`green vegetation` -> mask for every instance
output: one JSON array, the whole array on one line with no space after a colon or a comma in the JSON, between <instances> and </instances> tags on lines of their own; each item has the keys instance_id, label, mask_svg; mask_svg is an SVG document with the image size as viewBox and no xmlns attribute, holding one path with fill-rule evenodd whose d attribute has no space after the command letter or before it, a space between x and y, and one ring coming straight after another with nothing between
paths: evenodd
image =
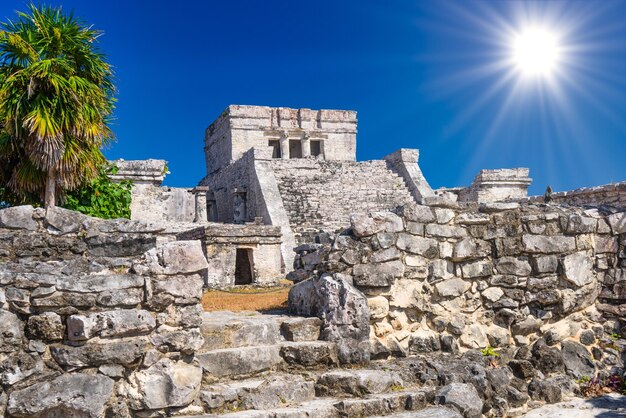
<instances>
[{"instance_id":1,"label":"green vegetation","mask_svg":"<svg viewBox=\"0 0 626 418\"><path fill-rule=\"evenodd\" d=\"M3 188L0 194L0 202L5 205L44 202L46 206L54 206L64 193L89 183L96 177L105 161L101 148L112 140L113 135L108 125L114 104L111 68L96 45L101 33L70 14L64 14L61 8L29 5L27 13L18 12L16 19L0 24L0 184Z\"/></svg>"},{"instance_id":2,"label":"green vegetation","mask_svg":"<svg viewBox=\"0 0 626 418\"><path fill-rule=\"evenodd\" d=\"M488 346L483 349L480 350L483 356L488 357L499 357L500 355L493 347L489 346Z\"/></svg>"},{"instance_id":3,"label":"green vegetation","mask_svg":"<svg viewBox=\"0 0 626 418\"><path fill-rule=\"evenodd\" d=\"M67 193L65 204L63 206L68 209L76 210L87 215L105 219L120 218L130 218L131 189L133 184L129 181L122 181L118 183L113 183L107 175L116 173L118 169L115 165L105 165L100 168L98 177L92 180L91 183L77 190Z\"/></svg>"}]
</instances>

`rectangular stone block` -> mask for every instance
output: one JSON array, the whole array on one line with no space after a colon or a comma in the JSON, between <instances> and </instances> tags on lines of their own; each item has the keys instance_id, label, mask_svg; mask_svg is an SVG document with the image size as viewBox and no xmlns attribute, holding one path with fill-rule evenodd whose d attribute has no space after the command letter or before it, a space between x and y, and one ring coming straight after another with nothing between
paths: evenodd
<instances>
[{"instance_id":1,"label":"rectangular stone block","mask_svg":"<svg viewBox=\"0 0 626 418\"><path fill-rule=\"evenodd\" d=\"M564 236L552 236L530 235L526 234L522 236L522 246L525 251L531 253L544 253L548 254L553 253L557 253L570 252L576 250L576 241L574 237Z\"/></svg>"}]
</instances>

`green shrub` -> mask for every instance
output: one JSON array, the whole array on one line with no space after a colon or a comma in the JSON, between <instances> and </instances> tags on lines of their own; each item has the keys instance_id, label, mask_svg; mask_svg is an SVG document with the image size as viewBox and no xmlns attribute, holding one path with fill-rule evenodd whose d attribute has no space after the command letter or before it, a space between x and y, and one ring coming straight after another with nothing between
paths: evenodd
<instances>
[{"instance_id":1,"label":"green shrub","mask_svg":"<svg viewBox=\"0 0 626 418\"><path fill-rule=\"evenodd\" d=\"M68 209L75 210L87 215L105 219L122 218L130 219L131 214L130 209L132 182L124 180L117 183L111 181L109 175L117 173L118 169L115 165L107 164L100 168L98 176L89 184L74 191L67 192L63 206Z\"/></svg>"}]
</instances>

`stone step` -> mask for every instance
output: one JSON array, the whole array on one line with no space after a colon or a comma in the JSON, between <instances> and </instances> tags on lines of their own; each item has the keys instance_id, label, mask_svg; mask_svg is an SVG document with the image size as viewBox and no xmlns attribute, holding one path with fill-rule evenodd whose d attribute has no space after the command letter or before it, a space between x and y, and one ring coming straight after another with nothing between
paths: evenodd
<instances>
[{"instance_id":1,"label":"stone step","mask_svg":"<svg viewBox=\"0 0 626 418\"><path fill-rule=\"evenodd\" d=\"M216 380L224 378L235 378L252 375L273 369L284 363L280 353L280 345L268 345L264 346L240 347L233 348L219 349L196 354L196 358L203 369L204 376L210 380Z\"/></svg>"},{"instance_id":2,"label":"stone step","mask_svg":"<svg viewBox=\"0 0 626 418\"><path fill-rule=\"evenodd\" d=\"M256 312L239 312L220 311L216 312L207 312L203 314L203 322L201 326L201 331L205 341L200 353L220 349L268 345L273 345L285 341L314 341L319 339L321 320L317 318L313 318L279 315L269 315Z\"/></svg>"},{"instance_id":3,"label":"stone step","mask_svg":"<svg viewBox=\"0 0 626 418\"><path fill-rule=\"evenodd\" d=\"M314 380L307 380L299 375L276 373L265 378L245 380L211 385L201 390L200 398L205 409L210 411L255 410L267 410L280 407L293 406L311 400L315 397Z\"/></svg>"},{"instance_id":4,"label":"stone step","mask_svg":"<svg viewBox=\"0 0 626 418\"><path fill-rule=\"evenodd\" d=\"M457 412L447 408L439 407L426 408L426 392L419 391L400 391L382 394L367 395L361 398L351 398L347 399L335 398L318 398L302 402L298 405L254 410L240 410L236 412L208 414L194 417L199 418L219 417L240 418L252 417L259 418L328 418L351 417L373 417L386 416L430 418L432 416L418 412L405 412L418 410L431 411L433 418L455 418L460 417Z\"/></svg>"},{"instance_id":5,"label":"stone step","mask_svg":"<svg viewBox=\"0 0 626 418\"><path fill-rule=\"evenodd\" d=\"M335 370L324 373L318 379L316 383L316 394L319 396L354 396L359 397L370 394L376 394L390 391L403 389L403 381L401 377L398 373L389 371L364 369L358 369L354 370Z\"/></svg>"},{"instance_id":6,"label":"stone step","mask_svg":"<svg viewBox=\"0 0 626 418\"><path fill-rule=\"evenodd\" d=\"M463 416L457 411L453 409L445 407L441 407L433 406L418 411L412 412L403 412L390 415L386 416L389 418L463 418Z\"/></svg>"},{"instance_id":7,"label":"stone step","mask_svg":"<svg viewBox=\"0 0 626 418\"><path fill-rule=\"evenodd\" d=\"M219 349L197 353L196 357L203 370L205 376L209 381L213 381L228 378L238 378L251 376L271 370L293 368L304 368L308 369L333 367L338 365L337 356L337 349L334 343L322 341L301 341L299 342L283 342L279 344Z\"/></svg>"},{"instance_id":8,"label":"stone step","mask_svg":"<svg viewBox=\"0 0 626 418\"><path fill-rule=\"evenodd\" d=\"M376 394L360 398L342 400L334 404L334 406L342 417L365 417L384 416L401 411L421 409L426 405L426 393L419 391L396 391L396 392Z\"/></svg>"}]
</instances>

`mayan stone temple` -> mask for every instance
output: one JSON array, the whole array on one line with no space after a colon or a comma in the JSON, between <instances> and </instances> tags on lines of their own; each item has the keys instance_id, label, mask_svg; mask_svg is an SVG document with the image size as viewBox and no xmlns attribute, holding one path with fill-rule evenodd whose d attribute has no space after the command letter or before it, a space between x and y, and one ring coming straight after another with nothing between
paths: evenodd
<instances>
[{"instance_id":1,"label":"mayan stone temple","mask_svg":"<svg viewBox=\"0 0 626 418\"><path fill-rule=\"evenodd\" d=\"M623 384L626 323L626 182L529 197L530 173L526 167L479 171L469 186L432 189L419 166L419 149L401 149L378 160L357 161L357 113L349 110L319 110L230 105L204 132L206 176L188 188L164 187L165 160L115 161L119 171L111 179L133 181L131 219L102 220L60 208L11 207L0 211L0 417L14 418L299 417L407 417L428 418L541 417L557 415L531 415L551 404L579 404L599 380ZM280 288L289 292L282 308L270 310L215 310L202 304L206 295L238 296L249 303Z\"/></svg>"}]
</instances>

